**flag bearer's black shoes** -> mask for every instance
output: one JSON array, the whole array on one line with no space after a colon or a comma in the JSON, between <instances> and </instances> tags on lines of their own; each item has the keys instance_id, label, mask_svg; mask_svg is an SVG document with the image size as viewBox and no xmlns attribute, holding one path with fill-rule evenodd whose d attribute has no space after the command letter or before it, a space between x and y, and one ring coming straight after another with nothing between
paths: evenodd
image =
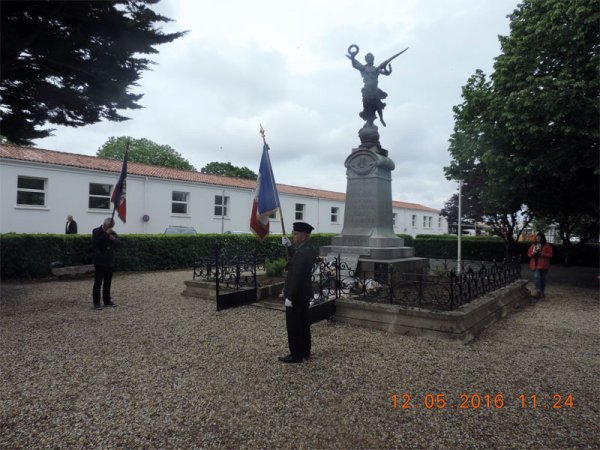
<instances>
[{"instance_id":1,"label":"flag bearer's black shoes","mask_svg":"<svg viewBox=\"0 0 600 450\"><path fill-rule=\"evenodd\" d=\"M300 358L296 358L291 355L287 355L287 356L277 358L279 359L279 361L286 363L302 363L304 359Z\"/></svg>"},{"instance_id":2,"label":"flag bearer's black shoes","mask_svg":"<svg viewBox=\"0 0 600 450\"><path fill-rule=\"evenodd\" d=\"M97 310L101 310L103 309L101 305L99 304L94 304L94 309Z\"/></svg>"},{"instance_id":3,"label":"flag bearer's black shoes","mask_svg":"<svg viewBox=\"0 0 600 450\"><path fill-rule=\"evenodd\" d=\"M117 307L117 305L111 301L107 302L105 302L104 305L106 307Z\"/></svg>"}]
</instances>

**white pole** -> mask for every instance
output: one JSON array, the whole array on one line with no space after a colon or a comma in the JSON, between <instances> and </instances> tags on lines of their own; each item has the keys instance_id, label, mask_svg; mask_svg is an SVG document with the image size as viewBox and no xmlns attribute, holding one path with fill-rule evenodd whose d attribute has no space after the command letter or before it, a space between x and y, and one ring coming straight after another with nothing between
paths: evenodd
<instances>
[{"instance_id":1,"label":"white pole","mask_svg":"<svg viewBox=\"0 0 600 450\"><path fill-rule=\"evenodd\" d=\"M461 223L462 221L462 190L463 182L462 179L459 183L458 211L458 238L457 261L457 274L461 274L461 251L462 229Z\"/></svg>"}]
</instances>

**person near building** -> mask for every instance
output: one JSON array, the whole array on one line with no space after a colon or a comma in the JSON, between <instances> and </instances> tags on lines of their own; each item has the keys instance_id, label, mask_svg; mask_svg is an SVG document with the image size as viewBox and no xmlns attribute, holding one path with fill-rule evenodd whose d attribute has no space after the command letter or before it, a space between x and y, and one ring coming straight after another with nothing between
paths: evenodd
<instances>
[{"instance_id":1,"label":"person near building","mask_svg":"<svg viewBox=\"0 0 600 450\"><path fill-rule=\"evenodd\" d=\"M292 242L286 237L282 237L282 242L288 249L288 258L287 273L284 290L284 295L286 310L286 324L290 354L278 358L285 363L301 363L311 357L311 340L309 316L309 304L313 295L311 278L313 265L317 257L317 252L310 242L310 234L314 228L306 222L295 222L293 225Z\"/></svg>"},{"instance_id":2,"label":"person near building","mask_svg":"<svg viewBox=\"0 0 600 450\"><path fill-rule=\"evenodd\" d=\"M553 250L551 245L547 243L545 236L541 231L536 234L534 245L533 243L528 250L528 257L530 257L530 262L529 266L534 273L534 279L536 292L535 296L538 298L545 298L545 292L546 278L550 265L550 260L553 255Z\"/></svg>"},{"instance_id":3,"label":"person near building","mask_svg":"<svg viewBox=\"0 0 600 450\"><path fill-rule=\"evenodd\" d=\"M68 234L76 234L78 233L77 222L74 220L72 215L68 215L65 227L65 233Z\"/></svg>"},{"instance_id":4,"label":"person near building","mask_svg":"<svg viewBox=\"0 0 600 450\"><path fill-rule=\"evenodd\" d=\"M102 308L100 301L100 292L102 287L102 299L105 307L116 307L117 305L111 301L111 287L114 264L114 252L119 243L118 235L113 229L115 222L110 216L104 220L102 225L92 231L93 260L95 271L95 277L93 287L93 305L96 310L101 310Z\"/></svg>"}]
</instances>

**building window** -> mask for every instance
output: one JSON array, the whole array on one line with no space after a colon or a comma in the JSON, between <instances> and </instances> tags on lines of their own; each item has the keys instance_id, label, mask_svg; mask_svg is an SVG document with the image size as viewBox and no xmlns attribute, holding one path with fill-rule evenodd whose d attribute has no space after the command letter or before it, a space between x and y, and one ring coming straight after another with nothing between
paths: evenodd
<instances>
[{"instance_id":1,"label":"building window","mask_svg":"<svg viewBox=\"0 0 600 450\"><path fill-rule=\"evenodd\" d=\"M396 226L397 214L398 213L393 213L392 218L392 224L394 228Z\"/></svg>"},{"instance_id":2,"label":"building window","mask_svg":"<svg viewBox=\"0 0 600 450\"><path fill-rule=\"evenodd\" d=\"M440 217L438 217L438 228L441 228L442 226L442 218Z\"/></svg>"},{"instance_id":3,"label":"building window","mask_svg":"<svg viewBox=\"0 0 600 450\"><path fill-rule=\"evenodd\" d=\"M295 207L295 219L298 220L304 220L305 205L303 204L296 204Z\"/></svg>"},{"instance_id":4,"label":"building window","mask_svg":"<svg viewBox=\"0 0 600 450\"><path fill-rule=\"evenodd\" d=\"M17 191L17 205L45 206L46 184L48 179L18 176Z\"/></svg>"},{"instance_id":5,"label":"building window","mask_svg":"<svg viewBox=\"0 0 600 450\"><path fill-rule=\"evenodd\" d=\"M229 197L225 196L216 195L214 205L214 215L221 217L228 217L228 213Z\"/></svg>"},{"instance_id":6,"label":"building window","mask_svg":"<svg viewBox=\"0 0 600 450\"><path fill-rule=\"evenodd\" d=\"M270 216L269 214L269 219L272 220L277 220L277 210L275 210Z\"/></svg>"},{"instance_id":7,"label":"building window","mask_svg":"<svg viewBox=\"0 0 600 450\"><path fill-rule=\"evenodd\" d=\"M412 215L412 227L415 228L417 227L417 215Z\"/></svg>"},{"instance_id":8,"label":"building window","mask_svg":"<svg viewBox=\"0 0 600 450\"><path fill-rule=\"evenodd\" d=\"M89 200L88 205L89 209L95 209L110 210L111 192L113 186L109 184L90 183L89 188Z\"/></svg>"},{"instance_id":9,"label":"building window","mask_svg":"<svg viewBox=\"0 0 600 450\"><path fill-rule=\"evenodd\" d=\"M339 208L337 207L331 207L331 223L338 223Z\"/></svg>"},{"instance_id":10,"label":"building window","mask_svg":"<svg viewBox=\"0 0 600 450\"><path fill-rule=\"evenodd\" d=\"M429 216L428 219L428 228L432 228L432 221L433 217L431 216Z\"/></svg>"},{"instance_id":11,"label":"building window","mask_svg":"<svg viewBox=\"0 0 600 450\"><path fill-rule=\"evenodd\" d=\"M423 216L423 228L427 228L427 216Z\"/></svg>"},{"instance_id":12,"label":"building window","mask_svg":"<svg viewBox=\"0 0 600 450\"><path fill-rule=\"evenodd\" d=\"M172 214L188 214L188 205L189 193L185 192L173 191L172 194Z\"/></svg>"}]
</instances>

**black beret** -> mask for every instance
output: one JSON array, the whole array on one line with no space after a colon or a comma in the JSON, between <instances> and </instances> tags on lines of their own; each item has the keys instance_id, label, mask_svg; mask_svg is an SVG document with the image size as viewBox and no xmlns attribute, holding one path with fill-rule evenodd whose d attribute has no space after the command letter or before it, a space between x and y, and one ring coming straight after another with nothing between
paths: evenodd
<instances>
[{"instance_id":1,"label":"black beret","mask_svg":"<svg viewBox=\"0 0 600 450\"><path fill-rule=\"evenodd\" d=\"M314 228L315 227L313 227L307 223L303 222L295 222L293 225L293 230L299 232L303 232L309 234L311 233Z\"/></svg>"}]
</instances>

